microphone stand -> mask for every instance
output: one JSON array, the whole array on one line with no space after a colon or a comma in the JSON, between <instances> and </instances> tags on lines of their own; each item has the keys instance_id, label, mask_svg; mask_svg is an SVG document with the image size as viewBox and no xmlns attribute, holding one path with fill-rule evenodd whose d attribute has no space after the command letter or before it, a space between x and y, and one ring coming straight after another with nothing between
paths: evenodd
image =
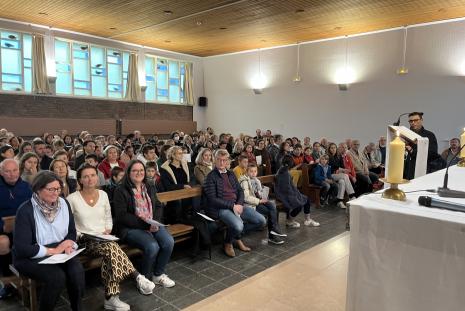
<instances>
[{"instance_id":1,"label":"microphone stand","mask_svg":"<svg viewBox=\"0 0 465 311\"><path fill-rule=\"evenodd\" d=\"M407 115L411 113L404 113L400 115L399 116L397 121L393 123L394 126L398 126L400 125L400 121L401 117Z\"/></svg>"},{"instance_id":2,"label":"microphone stand","mask_svg":"<svg viewBox=\"0 0 465 311\"><path fill-rule=\"evenodd\" d=\"M465 191L462 191L452 190L448 188L448 170L450 166L454 159L458 158L457 157L465 146L465 144L464 144L455 155L449 162L447 165L445 174L444 178L443 187L439 187L437 191L438 195L441 197L461 198L465 198Z\"/></svg>"}]
</instances>

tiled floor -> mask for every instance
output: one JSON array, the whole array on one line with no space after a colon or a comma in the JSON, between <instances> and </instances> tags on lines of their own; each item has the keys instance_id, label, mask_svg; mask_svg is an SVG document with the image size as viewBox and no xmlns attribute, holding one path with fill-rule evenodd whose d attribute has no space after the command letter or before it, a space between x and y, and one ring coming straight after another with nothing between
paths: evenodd
<instances>
[{"instance_id":1,"label":"tiled floor","mask_svg":"<svg viewBox=\"0 0 465 311\"><path fill-rule=\"evenodd\" d=\"M315 228L302 226L300 229L284 229L284 213L279 216L283 229L289 234L286 243L280 246L270 245L262 245L261 240L266 232L259 232L248 235L243 240L254 249L251 253L244 253L236 250L237 258L229 258L224 255L219 244L213 246L212 257L211 261L207 259L207 252L194 259L189 256L185 245L176 245L175 251L167 269L167 274L178 283L174 288L166 289L157 287L152 296L141 296L135 287L134 281L128 280L122 283L121 294L121 299L131 305L131 310L179 310L202 300L235 284L269 268L345 231L346 216L344 211L329 206L318 210L312 210L313 217L321 223L321 227ZM88 287L84 301L84 310L103 310L103 288L99 282L99 274L97 270L86 273ZM16 299L9 300L0 302L0 311L24 310ZM65 291L63 297L55 310L70 310ZM303 216L299 215L298 220L303 223Z\"/></svg>"},{"instance_id":2,"label":"tiled floor","mask_svg":"<svg viewBox=\"0 0 465 311\"><path fill-rule=\"evenodd\" d=\"M223 310L246 311L298 311L302 310L321 311L345 311L347 275L350 237L348 231L320 244L241 282L195 304L189 307L184 311L212 311Z\"/></svg>"}]
</instances>

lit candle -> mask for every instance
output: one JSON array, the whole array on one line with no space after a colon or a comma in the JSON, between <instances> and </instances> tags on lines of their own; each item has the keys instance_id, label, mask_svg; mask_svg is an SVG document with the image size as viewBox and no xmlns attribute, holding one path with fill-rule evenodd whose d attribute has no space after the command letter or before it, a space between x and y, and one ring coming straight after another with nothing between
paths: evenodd
<instances>
[{"instance_id":1,"label":"lit candle","mask_svg":"<svg viewBox=\"0 0 465 311\"><path fill-rule=\"evenodd\" d=\"M400 139L398 131L396 137L396 138L390 142L389 147L389 155L388 170L386 175L388 183L401 183L403 179L404 160L405 148L405 143Z\"/></svg>"},{"instance_id":2,"label":"lit candle","mask_svg":"<svg viewBox=\"0 0 465 311\"><path fill-rule=\"evenodd\" d=\"M464 130L461 136L460 143L460 147L462 147L465 143L465 127ZM465 158L465 146L461 151L460 157L463 158Z\"/></svg>"}]
</instances>

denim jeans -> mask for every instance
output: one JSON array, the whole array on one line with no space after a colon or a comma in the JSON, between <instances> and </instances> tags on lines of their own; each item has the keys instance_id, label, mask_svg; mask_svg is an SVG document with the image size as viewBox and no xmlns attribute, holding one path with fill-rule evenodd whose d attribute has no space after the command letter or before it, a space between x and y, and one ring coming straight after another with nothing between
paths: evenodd
<instances>
[{"instance_id":1,"label":"denim jeans","mask_svg":"<svg viewBox=\"0 0 465 311\"><path fill-rule=\"evenodd\" d=\"M232 243L234 239L241 239L242 232L246 233L254 230L258 230L262 228L266 225L266 221L265 217L256 211L252 208L248 207L244 207L243 212L240 217L235 214L232 210L226 209L219 209L219 218L227 227L227 231L225 239L225 243Z\"/></svg>"},{"instance_id":2,"label":"denim jeans","mask_svg":"<svg viewBox=\"0 0 465 311\"><path fill-rule=\"evenodd\" d=\"M278 217L277 212L277 210L275 204L271 201L269 201L265 203L262 203L256 206L256 211L263 215L263 216L267 217L268 231L269 232L273 230L277 232L281 231L279 229L277 217Z\"/></svg>"},{"instance_id":3,"label":"denim jeans","mask_svg":"<svg viewBox=\"0 0 465 311\"><path fill-rule=\"evenodd\" d=\"M138 229L132 229L128 231L125 240L128 245L141 249L143 252L142 263L139 272L144 275L147 279L152 280L153 275L158 276L164 274L165 268L170 258L174 244L174 239L164 227L160 227L157 232L150 232Z\"/></svg>"}]
</instances>

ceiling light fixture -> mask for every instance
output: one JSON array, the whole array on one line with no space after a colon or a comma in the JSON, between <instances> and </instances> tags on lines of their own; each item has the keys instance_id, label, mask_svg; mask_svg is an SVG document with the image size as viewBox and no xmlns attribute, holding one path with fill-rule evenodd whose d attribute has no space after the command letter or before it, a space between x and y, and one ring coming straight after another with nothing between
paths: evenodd
<instances>
[{"instance_id":1,"label":"ceiling light fixture","mask_svg":"<svg viewBox=\"0 0 465 311\"><path fill-rule=\"evenodd\" d=\"M203 22L199 20L200 21L196 21L196 25L199 26L200 26L204 23Z\"/></svg>"},{"instance_id":2,"label":"ceiling light fixture","mask_svg":"<svg viewBox=\"0 0 465 311\"><path fill-rule=\"evenodd\" d=\"M401 67L397 69L397 74L400 75L404 75L408 74L409 71L407 67L406 69L406 61L407 45L407 41L408 29L405 25L404 30L403 51L402 65Z\"/></svg>"},{"instance_id":3,"label":"ceiling light fixture","mask_svg":"<svg viewBox=\"0 0 465 311\"><path fill-rule=\"evenodd\" d=\"M343 68L336 73L336 77L339 91L347 91L349 87L350 83L351 83L355 80L354 78L355 74L354 73L348 65L348 37L346 34L345 39L345 61L344 68Z\"/></svg>"},{"instance_id":4,"label":"ceiling light fixture","mask_svg":"<svg viewBox=\"0 0 465 311\"><path fill-rule=\"evenodd\" d=\"M296 73L293 79L293 82L297 83L301 82L300 69L300 43L297 43L297 62Z\"/></svg>"},{"instance_id":5,"label":"ceiling light fixture","mask_svg":"<svg viewBox=\"0 0 465 311\"><path fill-rule=\"evenodd\" d=\"M303 9L296 9L295 12L297 14L305 12L305 10Z\"/></svg>"},{"instance_id":6,"label":"ceiling light fixture","mask_svg":"<svg viewBox=\"0 0 465 311\"><path fill-rule=\"evenodd\" d=\"M218 29L223 30L229 29L226 27L221 27Z\"/></svg>"},{"instance_id":7,"label":"ceiling light fixture","mask_svg":"<svg viewBox=\"0 0 465 311\"><path fill-rule=\"evenodd\" d=\"M41 15L48 16L48 13L44 12L40 12L37 14Z\"/></svg>"},{"instance_id":8,"label":"ceiling light fixture","mask_svg":"<svg viewBox=\"0 0 465 311\"><path fill-rule=\"evenodd\" d=\"M112 30L116 30L118 28L114 27L111 27L108 29Z\"/></svg>"},{"instance_id":9,"label":"ceiling light fixture","mask_svg":"<svg viewBox=\"0 0 465 311\"><path fill-rule=\"evenodd\" d=\"M253 91L255 95L259 95L263 93L264 83L264 79L261 73L261 49L258 49L258 78L257 76L255 83L254 81L254 86Z\"/></svg>"},{"instance_id":10,"label":"ceiling light fixture","mask_svg":"<svg viewBox=\"0 0 465 311\"><path fill-rule=\"evenodd\" d=\"M173 13L173 11L169 10L165 10L162 12L166 15L172 15Z\"/></svg>"}]
</instances>

